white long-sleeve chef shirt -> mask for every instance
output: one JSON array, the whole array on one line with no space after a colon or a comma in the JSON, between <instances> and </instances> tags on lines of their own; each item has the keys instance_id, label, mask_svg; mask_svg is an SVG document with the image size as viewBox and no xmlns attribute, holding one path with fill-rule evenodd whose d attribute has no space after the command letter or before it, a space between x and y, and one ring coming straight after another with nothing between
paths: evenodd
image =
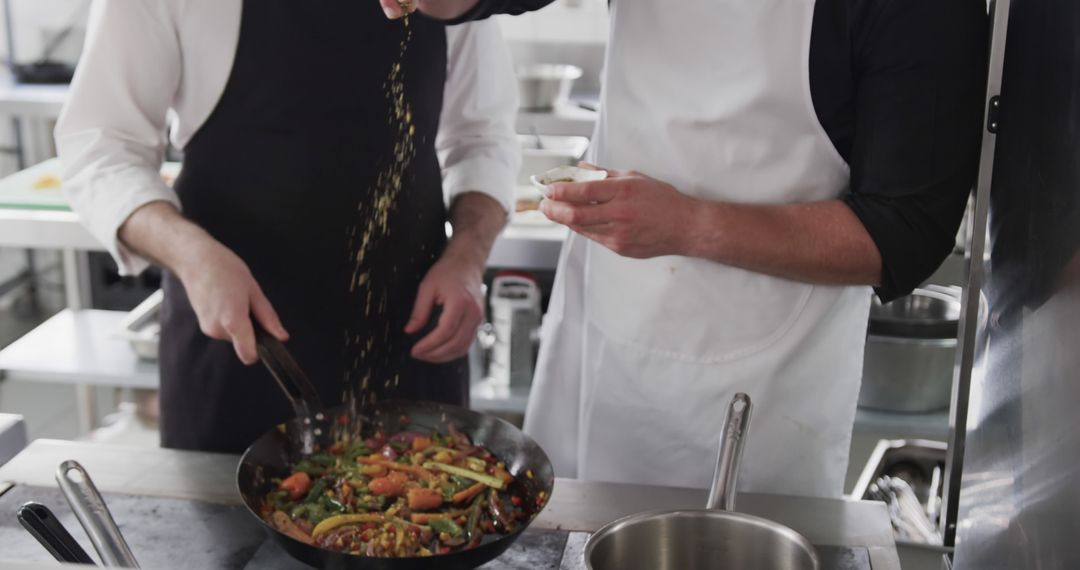
<instances>
[{"instance_id":1,"label":"white long-sleeve chef shirt","mask_svg":"<svg viewBox=\"0 0 1080 570\"><path fill-rule=\"evenodd\" d=\"M120 242L116 232L135 210L151 201L165 201L180 206L176 193L158 175L169 139L181 150L206 121L226 88L239 38L243 0L96 0L92 9L84 51L55 132L67 199L91 233L105 245L124 275L138 274L150 263ZM443 193L448 203L463 192L479 192L491 196L510 213L513 185L521 159L513 128L518 96L511 61L494 22L484 21L447 27L448 67L443 106L436 145L443 171Z\"/></svg>"}]
</instances>

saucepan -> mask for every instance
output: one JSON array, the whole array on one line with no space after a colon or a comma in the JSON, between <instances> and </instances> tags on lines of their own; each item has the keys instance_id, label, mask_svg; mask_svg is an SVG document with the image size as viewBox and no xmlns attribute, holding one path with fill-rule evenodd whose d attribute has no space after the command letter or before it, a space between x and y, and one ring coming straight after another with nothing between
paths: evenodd
<instances>
[{"instance_id":1,"label":"saucepan","mask_svg":"<svg viewBox=\"0 0 1080 570\"><path fill-rule=\"evenodd\" d=\"M17 512L18 519L25 529L60 562L94 565L94 561L84 550L47 506L37 502L31 501L22 505Z\"/></svg>"},{"instance_id":2,"label":"saucepan","mask_svg":"<svg viewBox=\"0 0 1080 570\"><path fill-rule=\"evenodd\" d=\"M64 495L102 560L103 565L107 567L140 568L103 499L86 470L77 461L69 460L62 463L57 470L56 479Z\"/></svg>"},{"instance_id":3,"label":"saucepan","mask_svg":"<svg viewBox=\"0 0 1080 570\"><path fill-rule=\"evenodd\" d=\"M790 528L766 519L734 511L736 481L751 413L751 400L741 392L732 399L723 427L714 480L705 509L639 513L620 519L604 527L590 537L585 549L585 565L591 570L666 570L685 569L706 570L760 569L781 570L817 570L821 567L818 555L808 540Z\"/></svg>"},{"instance_id":4,"label":"saucepan","mask_svg":"<svg viewBox=\"0 0 1080 570\"><path fill-rule=\"evenodd\" d=\"M349 413L345 406L324 411L312 385L281 343L257 326L256 335L260 357L292 403L298 417L268 431L251 445L242 456L237 473L238 490L250 513L266 528L273 540L295 558L318 568L379 570L448 569L475 568L501 555L520 535L545 505L554 485L554 471L548 457L537 444L513 425L498 418L454 406L429 402L386 401L363 408L358 414L365 423L388 433L421 426L446 433L451 425L475 444L487 448L504 462L515 480L510 489L528 505L537 505L529 520L522 521L512 533L490 537L477 547L424 557L374 558L323 549L288 536L267 523L260 515L262 502L267 493L275 488L272 479L287 476L291 465L315 449L329 447L335 419Z\"/></svg>"}]
</instances>

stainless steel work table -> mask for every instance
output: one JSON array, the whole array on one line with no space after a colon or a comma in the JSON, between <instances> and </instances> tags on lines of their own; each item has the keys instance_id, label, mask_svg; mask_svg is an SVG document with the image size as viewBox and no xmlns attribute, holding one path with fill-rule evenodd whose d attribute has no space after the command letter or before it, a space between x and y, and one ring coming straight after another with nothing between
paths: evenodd
<instances>
[{"instance_id":1,"label":"stainless steel work table","mask_svg":"<svg viewBox=\"0 0 1080 570\"><path fill-rule=\"evenodd\" d=\"M238 457L230 455L39 439L0 469L0 480L25 485L55 487L54 472L62 460L75 459L85 466L102 492L239 504L234 477ZM792 527L817 545L867 547L873 570L899 570L900 566L885 505L874 502L749 494L741 494L738 499L738 510L771 519ZM621 516L650 509L696 508L705 503L706 493L700 490L589 482L557 479L550 503L535 523L535 527L588 533Z\"/></svg>"}]
</instances>

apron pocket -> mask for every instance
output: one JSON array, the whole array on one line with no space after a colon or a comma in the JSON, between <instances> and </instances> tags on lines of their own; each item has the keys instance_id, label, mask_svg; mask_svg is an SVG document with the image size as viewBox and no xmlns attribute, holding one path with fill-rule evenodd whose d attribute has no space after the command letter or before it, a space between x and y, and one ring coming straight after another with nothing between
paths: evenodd
<instances>
[{"instance_id":1,"label":"apron pocket","mask_svg":"<svg viewBox=\"0 0 1080 570\"><path fill-rule=\"evenodd\" d=\"M641 260L623 257L595 243L590 243L585 294L589 320L612 341L684 360L698 362L721 362L740 358L762 351L780 340L799 318L814 289L812 285L769 276L700 259L672 256Z\"/></svg>"}]
</instances>

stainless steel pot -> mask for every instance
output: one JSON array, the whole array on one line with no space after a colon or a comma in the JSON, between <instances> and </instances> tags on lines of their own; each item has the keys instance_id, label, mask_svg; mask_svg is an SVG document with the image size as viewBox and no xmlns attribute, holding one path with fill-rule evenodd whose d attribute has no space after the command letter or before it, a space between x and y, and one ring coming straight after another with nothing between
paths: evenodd
<instances>
[{"instance_id":1,"label":"stainless steel pot","mask_svg":"<svg viewBox=\"0 0 1080 570\"><path fill-rule=\"evenodd\" d=\"M623 518L604 527L590 537L585 549L585 564L591 570L758 570L817 570L821 566L816 551L806 539L788 527L760 517L734 512L736 480L751 412L751 399L741 392L732 400L724 423L714 480L705 509L642 513Z\"/></svg>"},{"instance_id":2,"label":"stainless steel pot","mask_svg":"<svg viewBox=\"0 0 1080 570\"><path fill-rule=\"evenodd\" d=\"M859 407L895 412L922 413L948 408L950 401L960 308L959 292L952 289L932 286L924 289L916 289L911 295L883 305L875 299L871 311L864 357L863 377L859 400Z\"/></svg>"},{"instance_id":3,"label":"stainless steel pot","mask_svg":"<svg viewBox=\"0 0 1080 570\"><path fill-rule=\"evenodd\" d=\"M517 72L521 109L533 111L548 111L553 110L557 102L568 100L572 88L573 82L582 76L583 72L581 68L572 65L556 64L536 64L518 67Z\"/></svg>"}]
</instances>

